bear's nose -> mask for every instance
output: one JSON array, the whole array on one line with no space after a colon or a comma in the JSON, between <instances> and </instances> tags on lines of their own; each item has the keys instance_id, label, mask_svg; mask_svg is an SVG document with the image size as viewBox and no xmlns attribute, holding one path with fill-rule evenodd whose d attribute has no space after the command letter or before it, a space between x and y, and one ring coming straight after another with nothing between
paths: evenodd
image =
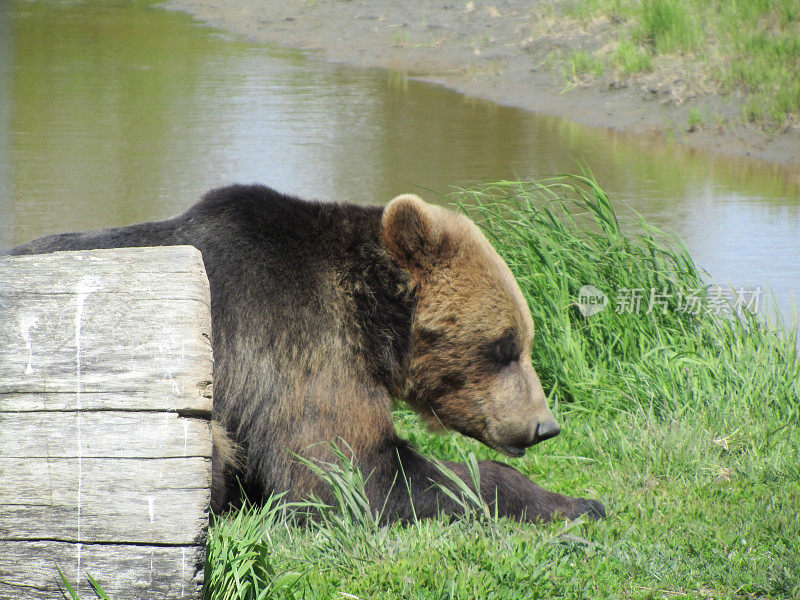
<instances>
[{"instance_id":1,"label":"bear's nose","mask_svg":"<svg viewBox=\"0 0 800 600\"><path fill-rule=\"evenodd\" d=\"M551 419L537 424L536 431L534 438L531 444L532 445L559 435L561 428L555 420Z\"/></svg>"},{"instance_id":2,"label":"bear's nose","mask_svg":"<svg viewBox=\"0 0 800 600\"><path fill-rule=\"evenodd\" d=\"M503 446L507 452L515 456L522 456L525 452L525 448L529 447L556 436L561 432L560 427L554 419L538 423L525 434L521 437L514 439L512 444Z\"/></svg>"}]
</instances>

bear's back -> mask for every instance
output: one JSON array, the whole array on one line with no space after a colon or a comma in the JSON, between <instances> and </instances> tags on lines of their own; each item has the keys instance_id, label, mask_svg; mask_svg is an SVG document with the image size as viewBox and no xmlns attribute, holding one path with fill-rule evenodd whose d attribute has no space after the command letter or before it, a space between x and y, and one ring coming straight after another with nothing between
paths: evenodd
<instances>
[{"instance_id":1,"label":"bear's back","mask_svg":"<svg viewBox=\"0 0 800 600\"><path fill-rule=\"evenodd\" d=\"M227 264L227 268L247 265L264 273L264 269L295 280L298 274L310 275L331 265L337 265L338 270L351 259L355 251L364 244L379 244L381 207L361 206L343 203L330 203L302 200L261 185L232 185L210 191L181 217L183 224L180 229L190 243L207 247L210 261L215 262L221 251L229 260L234 254L237 265Z\"/></svg>"}]
</instances>

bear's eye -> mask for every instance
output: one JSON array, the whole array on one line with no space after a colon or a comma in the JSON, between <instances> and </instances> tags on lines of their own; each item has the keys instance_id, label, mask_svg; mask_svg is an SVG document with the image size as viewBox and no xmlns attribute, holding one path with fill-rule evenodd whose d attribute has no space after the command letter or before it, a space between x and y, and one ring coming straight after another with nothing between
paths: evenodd
<instances>
[{"instance_id":1,"label":"bear's eye","mask_svg":"<svg viewBox=\"0 0 800 600\"><path fill-rule=\"evenodd\" d=\"M519 359L520 353L517 337L513 330L505 331L502 336L489 344L488 353L491 359L498 365L505 366Z\"/></svg>"}]
</instances>

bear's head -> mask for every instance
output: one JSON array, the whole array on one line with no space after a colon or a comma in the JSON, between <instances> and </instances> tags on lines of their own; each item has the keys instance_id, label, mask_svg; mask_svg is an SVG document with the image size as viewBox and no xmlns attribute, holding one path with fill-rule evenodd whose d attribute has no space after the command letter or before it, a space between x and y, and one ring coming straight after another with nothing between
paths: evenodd
<instances>
[{"instance_id":1,"label":"bear's head","mask_svg":"<svg viewBox=\"0 0 800 600\"><path fill-rule=\"evenodd\" d=\"M416 288L418 303L412 331L412 347L404 398L431 423L454 429L506 454L520 457L527 447L559 434L560 429L547 405L546 397L530 357L534 328L527 304L509 268L474 223L464 216L427 203L412 194L396 197L385 209L382 218L383 240L392 258L409 273Z\"/></svg>"}]
</instances>

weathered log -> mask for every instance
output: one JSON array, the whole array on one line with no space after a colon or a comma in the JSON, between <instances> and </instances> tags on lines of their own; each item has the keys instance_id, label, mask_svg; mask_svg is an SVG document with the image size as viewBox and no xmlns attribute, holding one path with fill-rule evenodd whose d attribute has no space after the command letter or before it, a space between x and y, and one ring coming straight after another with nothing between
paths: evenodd
<instances>
[{"instance_id":1,"label":"weathered log","mask_svg":"<svg viewBox=\"0 0 800 600\"><path fill-rule=\"evenodd\" d=\"M76 544L50 541L28 542L0 541L0 598L16 600L46 598L50 600L63 597L59 591L60 578L55 565L59 565L65 576L72 582L84 577L87 571L96 579L113 600L120 598L133 598L140 600L182 598L198 598L201 594L204 556L200 546L154 546L83 544L80 548ZM81 598L95 598L84 582L80 588ZM79 577L78 571L79 553L81 557ZM9 578L8 573L14 573L13 579Z\"/></svg>"},{"instance_id":2,"label":"weathered log","mask_svg":"<svg viewBox=\"0 0 800 600\"><path fill-rule=\"evenodd\" d=\"M210 432L212 361L208 283L199 252L191 246L70 252L0 259L0 599L57 598L60 580L56 566L60 567L83 597L92 594L85 574L91 573L113 598L195 598L200 595L209 506L211 445Z\"/></svg>"},{"instance_id":3,"label":"weathered log","mask_svg":"<svg viewBox=\"0 0 800 600\"><path fill-rule=\"evenodd\" d=\"M0 540L53 539L61 541L111 543L144 543L182 545L202 543L207 518L210 462L208 458L162 459L80 459L37 458L33 459L0 459L0 471L2 475L3 497L0 503Z\"/></svg>"},{"instance_id":4,"label":"weathered log","mask_svg":"<svg viewBox=\"0 0 800 600\"><path fill-rule=\"evenodd\" d=\"M83 412L72 411L0 412L0 433L0 440L0 460L10 458L78 458L76 441L81 427L83 458L159 458L208 457L212 451L207 433L208 423L207 419L186 418L170 412L135 412L97 411L84 408Z\"/></svg>"}]
</instances>

